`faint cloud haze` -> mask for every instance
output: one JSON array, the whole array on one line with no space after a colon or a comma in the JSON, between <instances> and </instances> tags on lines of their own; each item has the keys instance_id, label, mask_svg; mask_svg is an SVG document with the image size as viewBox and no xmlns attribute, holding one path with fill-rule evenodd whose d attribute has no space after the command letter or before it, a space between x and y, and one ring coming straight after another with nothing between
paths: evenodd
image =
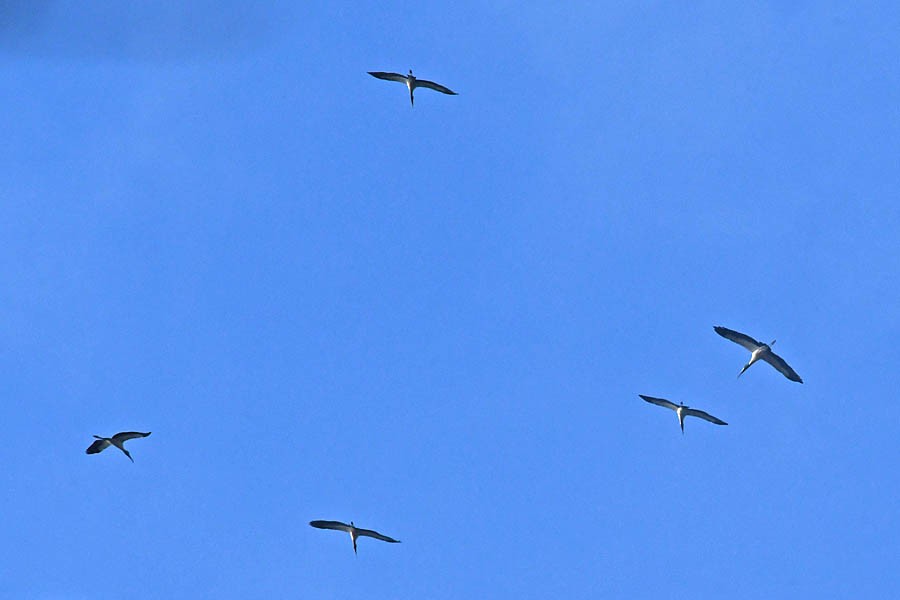
<instances>
[{"instance_id":1,"label":"faint cloud haze","mask_svg":"<svg viewBox=\"0 0 900 600\"><path fill-rule=\"evenodd\" d=\"M181 3L127 2L89 2L0 0L0 53L41 58L80 60L114 60L152 62L218 57L247 51L264 44L271 35L277 23L276 9L267 4L253 3L226 5L209 1Z\"/></svg>"}]
</instances>

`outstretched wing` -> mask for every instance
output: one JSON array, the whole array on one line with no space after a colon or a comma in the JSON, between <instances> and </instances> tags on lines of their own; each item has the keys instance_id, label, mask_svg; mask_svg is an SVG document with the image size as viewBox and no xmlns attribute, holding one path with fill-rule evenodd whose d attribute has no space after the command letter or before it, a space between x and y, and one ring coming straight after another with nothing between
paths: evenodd
<instances>
[{"instance_id":1,"label":"outstretched wing","mask_svg":"<svg viewBox=\"0 0 900 600\"><path fill-rule=\"evenodd\" d=\"M143 438L149 436L152 432L141 433L143 432L122 432L115 434L112 438L115 442L122 443L129 440L139 438Z\"/></svg>"},{"instance_id":2,"label":"outstretched wing","mask_svg":"<svg viewBox=\"0 0 900 600\"><path fill-rule=\"evenodd\" d=\"M405 84L407 81L407 77L403 75L397 73L387 72L368 72L371 76L381 79L391 81L400 82Z\"/></svg>"},{"instance_id":3,"label":"outstretched wing","mask_svg":"<svg viewBox=\"0 0 900 600\"><path fill-rule=\"evenodd\" d=\"M86 454L93 454L98 453L102 451L107 448L110 444L109 440L100 439L96 439L86 450Z\"/></svg>"},{"instance_id":4,"label":"outstretched wing","mask_svg":"<svg viewBox=\"0 0 900 600\"><path fill-rule=\"evenodd\" d=\"M674 410L678 410L678 405L675 404L665 399L657 398L639 394L639 397L648 402L656 405Z\"/></svg>"},{"instance_id":5,"label":"outstretched wing","mask_svg":"<svg viewBox=\"0 0 900 600\"><path fill-rule=\"evenodd\" d=\"M359 536L365 536L370 537L387 542L394 543L400 543L400 541L384 535L372 530L358 528L356 531Z\"/></svg>"},{"instance_id":6,"label":"outstretched wing","mask_svg":"<svg viewBox=\"0 0 900 600\"><path fill-rule=\"evenodd\" d=\"M420 79L416 79L416 87L423 87L435 90L442 93L450 95L458 95L457 93L444 86L431 81Z\"/></svg>"},{"instance_id":7,"label":"outstretched wing","mask_svg":"<svg viewBox=\"0 0 900 600\"><path fill-rule=\"evenodd\" d=\"M327 529L343 531L347 532L350 530L350 526L344 523L336 521L322 520L315 520L308 523L313 527L321 529Z\"/></svg>"},{"instance_id":8,"label":"outstretched wing","mask_svg":"<svg viewBox=\"0 0 900 600\"><path fill-rule=\"evenodd\" d=\"M727 425L727 423L718 418L713 416L706 412L701 410L690 408L686 408L684 412L686 416L691 416L698 417L705 420L718 425Z\"/></svg>"},{"instance_id":9,"label":"outstretched wing","mask_svg":"<svg viewBox=\"0 0 900 600\"><path fill-rule=\"evenodd\" d=\"M763 354L762 359L769 363L790 380L796 382L803 383L803 382L799 375L779 356L770 351Z\"/></svg>"},{"instance_id":10,"label":"outstretched wing","mask_svg":"<svg viewBox=\"0 0 900 600\"><path fill-rule=\"evenodd\" d=\"M721 326L713 326L716 333L725 338L742 346L751 352L764 345L747 335Z\"/></svg>"}]
</instances>

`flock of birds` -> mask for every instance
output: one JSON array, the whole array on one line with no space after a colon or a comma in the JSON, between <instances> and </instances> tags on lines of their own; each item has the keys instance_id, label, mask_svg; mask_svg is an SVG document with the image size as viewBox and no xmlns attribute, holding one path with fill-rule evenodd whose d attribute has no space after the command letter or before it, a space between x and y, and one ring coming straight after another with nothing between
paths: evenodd
<instances>
[{"instance_id":1,"label":"flock of birds","mask_svg":"<svg viewBox=\"0 0 900 600\"><path fill-rule=\"evenodd\" d=\"M721 326L714 326L715 332L725 338L742 346L751 352L751 357L738 374L738 378L749 368L761 359L770 364L792 382L804 383L798 374L788 365L786 361L772 351L771 346L775 344L775 340L768 344L762 343L747 335ZM681 403L677 404L665 399L642 395L638 396L647 402L676 411L682 433L684 433L684 419L688 416L697 417L718 425L727 425L726 422L704 411L686 406Z\"/></svg>"},{"instance_id":2,"label":"flock of birds","mask_svg":"<svg viewBox=\"0 0 900 600\"><path fill-rule=\"evenodd\" d=\"M714 330L723 337L740 345L751 352L750 360L743 367L737 376L739 377L754 364L760 360L766 361L791 381L803 383L798 374L788 365L786 361L772 351L775 340L768 344L762 343L747 335L721 326L715 326ZM314 528L340 531L349 533L355 555L357 551L357 541L359 537L369 537L389 543L399 543L400 541L373 530L356 527L352 521L348 524L339 521L323 520L314 520L309 523ZM414 106L414 90L420 87L431 89L449 95L457 95L457 93L442 85L431 81L416 78L410 69L407 75L390 72L368 72L378 79L403 83L408 88L411 106ZM727 425L726 422L702 410L693 408L664 399L640 394L639 397L647 402L676 411L682 433L684 433L684 419L689 416L700 418L718 425ZM152 432L121 432L110 437L92 436L97 439L86 449L86 454L97 454L111 446L118 448L134 463L132 456L124 446L125 442L134 439L148 437Z\"/></svg>"}]
</instances>

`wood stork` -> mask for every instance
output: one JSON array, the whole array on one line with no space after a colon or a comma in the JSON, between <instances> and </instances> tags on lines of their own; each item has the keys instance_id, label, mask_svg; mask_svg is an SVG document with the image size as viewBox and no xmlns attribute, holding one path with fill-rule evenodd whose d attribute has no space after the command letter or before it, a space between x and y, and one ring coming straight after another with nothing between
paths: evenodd
<instances>
[{"instance_id":1,"label":"wood stork","mask_svg":"<svg viewBox=\"0 0 900 600\"><path fill-rule=\"evenodd\" d=\"M384 535L372 530L357 528L352 521L349 525L338 521L320 520L315 520L308 523L313 527L323 529L329 529L347 532L350 534L355 555L357 552L357 538L361 536L371 537L380 540L391 543L400 543L400 541Z\"/></svg>"},{"instance_id":2,"label":"wood stork","mask_svg":"<svg viewBox=\"0 0 900 600\"><path fill-rule=\"evenodd\" d=\"M411 106L414 106L414 90L418 87L428 88L449 95L458 95L457 93L444 86L431 81L416 78L410 69L408 75L402 75L397 73L387 72L367 72L372 76L380 79L404 83L408 88L410 96Z\"/></svg>"},{"instance_id":3,"label":"wood stork","mask_svg":"<svg viewBox=\"0 0 900 600\"><path fill-rule=\"evenodd\" d=\"M150 435L151 432L144 433L140 432L120 432L109 438L93 435L96 440L86 450L86 454L95 454L101 452L111 445L119 449L133 462L135 462L130 454L124 447L124 442L137 438L144 438Z\"/></svg>"},{"instance_id":4,"label":"wood stork","mask_svg":"<svg viewBox=\"0 0 900 600\"><path fill-rule=\"evenodd\" d=\"M775 339L769 344L762 343L745 334L719 326L714 326L714 330L723 337L742 346L751 352L751 356L749 361L742 369L738 375L738 377L751 366L760 359L766 361L784 375L785 377L794 382L803 383L799 375L779 356L771 350L771 346L775 344Z\"/></svg>"},{"instance_id":5,"label":"wood stork","mask_svg":"<svg viewBox=\"0 0 900 600\"><path fill-rule=\"evenodd\" d=\"M718 425L727 425L727 423L701 410L691 408L680 403L676 404L668 400L639 394L639 397L648 402L656 405L674 410L678 417L682 432L684 434L684 421L685 417L690 416L698 417L705 420Z\"/></svg>"}]
</instances>

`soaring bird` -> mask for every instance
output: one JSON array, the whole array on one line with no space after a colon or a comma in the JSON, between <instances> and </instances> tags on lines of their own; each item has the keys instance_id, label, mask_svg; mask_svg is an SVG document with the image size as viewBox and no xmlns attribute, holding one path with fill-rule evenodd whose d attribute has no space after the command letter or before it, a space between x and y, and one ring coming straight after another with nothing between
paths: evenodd
<instances>
[{"instance_id":1,"label":"soaring bird","mask_svg":"<svg viewBox=\"0 0 900 600\"><path fill-rule=\"evenodd\" d=\"M682 432L684 434L684 421L685 417L690 416L698 417L705 420L718 425L727 425L727 423L701 410L691 408L682 404L676 404L668 400L643 395L638 396L647 402L676 411Z\"/></svg>"},{"instance_id":2,"label":"soaring bird","mask_svg":"<svg viewBox=\"0 0 900 600\"><path fill-rule=\"evenodd\" d=\"M384 535L372 530L357 528L352 521L349 525L338 521L320 520L315 520L310 522L311 526L316 528L342 531L350 533L355 555L357 551L357 538L361 536L371 537L380 540L391 543L400 543L400 541Z\"/></svg>"},{"instance_id":3,"label":"soaring bird","mask_svg":"<svg viewBox=\"0 0 900 600\"><path fill-rule=\"evenodd\" d=\"M380 79L404 83L408 88L410 96L411 106L414 106L414 90L418 87L423 87L435 90L442 93L450 95L458 95L457 93L444 86L431 81L416 78L410 69L408 75L402 75L397 73L387 72L367 72L372 76Z\"/></svg>"},{"instance_id":4,"label":"soaring bird","mask_svg":"<svg viewBox=\"0 0 900 600\"><path fill-rule=\"evenodd\" d=\"M124 447L124 442L137 438L144 438L150 435L151 432L144 433L138 432L121 432L114 435L111 438L107 438L95 435L93 437L97 439L86 450L86 454L95 454L102 451L111 445L119 449L134 463L132 456Z\"/></svg>"},{"instance_id":5,"label":"soaring bird","mask_svg":"<svg viewBox=\"0 0 900 600\"><path fill-rule=\"evenodd\" d=\"M771 346L775 344L775 339L769 344L762 343L745 334L719 326L714 326L715 332L727 339L738 344L751 351L751 356L749 361L742 369L738 375L738 377L751 366L756 362L761 359L767 362L775 368L791 381L803 383L799 375L779 356L771 350Z\"/></svg>"}]
</instances>

